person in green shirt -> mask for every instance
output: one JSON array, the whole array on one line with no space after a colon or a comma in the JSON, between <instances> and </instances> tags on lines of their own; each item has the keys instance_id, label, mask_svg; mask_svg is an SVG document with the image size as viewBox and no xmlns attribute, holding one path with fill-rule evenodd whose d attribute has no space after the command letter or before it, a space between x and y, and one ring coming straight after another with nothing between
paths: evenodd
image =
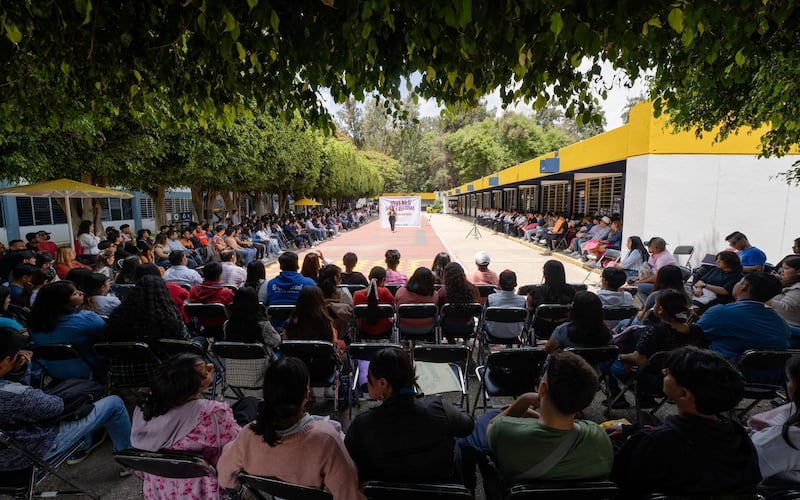
<instances>
[{"instance_id":1,"label":"person in green shirt","mask_svg":"<svg viewBox=\"0 0 800 500\"><path fill-rule=\"evenodd\" d=\"M612 445L604 430L594 422L576 419L576 414L590 405L598 388L597 372L582 358L570 352L558 352L551 355L537 391L524 394L500 412L488 412L477 420L472 435L459 441L459 450L465 484L470 488L475 488L474 466L485 456L490 456L505 482L565 480L606 478L610 473L613 461Z\"/></svg>"}]
</instances>

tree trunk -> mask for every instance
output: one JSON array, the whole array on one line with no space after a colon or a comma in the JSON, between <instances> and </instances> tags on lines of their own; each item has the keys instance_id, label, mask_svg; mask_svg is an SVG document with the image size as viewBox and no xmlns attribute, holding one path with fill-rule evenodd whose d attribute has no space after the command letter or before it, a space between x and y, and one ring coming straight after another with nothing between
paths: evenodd
<instances>
[{"instance_id":1,"label":"tree trunk","mask_svg":"<svg viewBox=\"0 0 800 500\"><path fill-rule=\"evenodd\" d=\"M255 209L258 217L266 213L265 202L265 197L263 191L256 191L254 194L254 199Z\"/></svg>"},{"instance_id":2,"label":"tree trunk","mask_svg":"<svg viewBox=\"0 0 800 500\"><path fill-rule=\"evenodd\" d=\"M288 199L288 195L286 191L283 190L278 193L279 198L278 199L278 213L283 214L287 212Z\"/></svg>"},{"instance_id":3,"label":"tree trunk","mask_svg":"<svg viewBox=\"0 0 800 500\"><path fill-rule=\"evenodd\" d=\"M216 188L209 187L205 190L204 201L204 212L209 223L214 223L214 217L213 213L214 205L216 200L217 192Z\"/></svg>"},{"instance_id":4,"label":"tree trunk","mask_svg":"<svg viewBox=\"0 0 800 500\"><path fill-rule=\"evenodd\" d=\"M229 213L233 210L237 208L234 201L234 197L233 193L229 190L224 190L220 192L223 202L225 211Z\"/></svg>"},{"instance_id":5,"label":"tree trunk","mask_svg":"<svg viewBox=\"0 0 800 500\"><path fill-rule=\"evenodd\" d=\"M191 190L191 199L194 211L198 221L201 223L208 221L204 210L205 206L204 204L203 189L201 186L192 185L190 188Z\"/></svg>"},{"instance_id":6,"label":"tree trunk","mask_svg":"<svg viewBox=\"0 0 800 500\"><path fill-rule=\"evenodd\" d=\"M148 190L148 194L154 202L154 216L156 228L169 223L166 216L166 211L165 194L166 188L162 186L158 186L155 190Z\"/></svg>"}]
</instances>

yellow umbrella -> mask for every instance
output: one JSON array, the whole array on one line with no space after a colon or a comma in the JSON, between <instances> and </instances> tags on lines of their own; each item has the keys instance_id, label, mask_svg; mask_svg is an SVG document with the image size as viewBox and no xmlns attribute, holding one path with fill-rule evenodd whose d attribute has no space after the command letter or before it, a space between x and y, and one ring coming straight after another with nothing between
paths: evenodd
<instances>
[{"instance_id":1,"label":"yellow umbrella","mask_svg":"<svg viewBox=\"0 0 800 500\"><path fill-rule=\"evenodd\" d=\"M299 200L296 200L293 204L296 206L319 206L322 204L319 202L315 201L308 198L303 198Z\"/></svg>"},{"instance_id":2,"label":"yellow umbrella","mask_svg":"<svg viewBox=\"0 0 800 500\"><path fill-rule=\"evenodd\" d=\"M0 189L0 195L45 198L64 198L65 202L70 245L74 248L74 237L69 199L74 198L96 198L101 197L124 198L133 198L133 194L63 178L55 180L32 184Z\"/></svg>"}]
</instances>

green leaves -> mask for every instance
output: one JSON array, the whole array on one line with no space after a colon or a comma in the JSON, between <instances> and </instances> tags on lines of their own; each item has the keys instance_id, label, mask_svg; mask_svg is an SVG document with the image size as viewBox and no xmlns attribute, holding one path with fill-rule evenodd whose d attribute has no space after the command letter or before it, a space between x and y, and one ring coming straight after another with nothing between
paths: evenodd
<instances>
[{"instance_id":1,"label":"green leaves","mask_svg":"<svg viewBox=\"0 0 800 500\"><path fill-rule=\"evenodd\" d=\"M668 15L668 23L671 28L678 33L682 33L684 29L684 11L678 8L673 8Z\"/></svg>"},{"instance_id":2,"label":"green leaves","mask_svg":"<svg viewBox=\"0 0 800 500\"><path fill-rule=\"evenodd\" d=\"M14 44L18 44L22 39L22 33L16 25L3 23L4 30L8 39Z\"/></svg>"},{"instance_id":3,"label":"green leaves","mask_svg":"<svg viewBox=\"0 0 800 500\"><path fill-rule=\"evenodd\" d=\"M560 13L556 12L551 15L550 24L550 30L554 35L557 40L564 26L564 23Z\"/></svg>"}]
</instances>

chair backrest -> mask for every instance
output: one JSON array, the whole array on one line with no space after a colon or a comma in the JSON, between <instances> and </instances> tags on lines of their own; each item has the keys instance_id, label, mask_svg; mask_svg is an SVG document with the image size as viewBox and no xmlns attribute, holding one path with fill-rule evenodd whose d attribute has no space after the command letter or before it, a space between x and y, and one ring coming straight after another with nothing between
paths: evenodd
<instances>
[{"instance_id":1,"label":"chair backrest","mask_svg":"<svg viewBox=\"0 0 800 500\"><path fill-rule=\"evenodd\" d=\"M204 349L200 344L191 341L178 339L158 339L156 342L156 346L159 351L165 353L170 356L186 353L194 354L203 358L206 358L207 354Z\"/></svg>"},{"instance_id":2,"label":"chair backrest","mask_svg":"<svg viewBox=\"0 0 800 500\"><path fill-rule=\"evenodd\" d=\"M388 343L353 343L348 346L348 353L351 361L359 360L370 361L377 355L377 353L386 348L401 348L400 344Z\"/></svg>"},{"instance_id":3,"label":"chair backrest","mask_svg":"<svg viewBox=\"0 0 800 500\"><path fill-rule=\"evenodd\" d=\"M606 362L614 362L619 355L619 348L615 345L610 345L609 346L582 348L568 348L564 351L570 351L582 357L591 365L595 365Z\"/></svg>"},{"instance_id":4,"label":"chair backrest","mask_svg":"<svg viewBox=\"0 0 800 500\"><path fill-rule=\"evenodd\" d=\"M361 284L341 284L340 283L339 288L345 288L349 291L351 295L354 295L356 291L363 290L367 287Z\"/></svg>"},{"instance_id":5,"label":"chair backrest","mask_svg":"<svg viewBox=\"0 0 800 500\"><path fill-rule=\"evenodd\" d=\"M394 305L389 304L377 304L377 318L393 318L395 313ZM354 305L354 317L362 319L367 317L369 305L365 304Z\"/></svg>"},{"instance_id":6,"label":"chair backrest","mask_svg":"<svg viewBox=\"0 0 800 500\"><path fill-rule=\"evenodd\" d=\"M370 481L364 486L363 491L368 500L405 500L414 498L425 499L452 500L469 500L473 498L472 494L465 486L458 484L442 483L438 484L408 483L400 483L377 481Z\"/></svg>"},{"instance_id":7,"label":"chair backrest","mask_svg":"<svg viewBox=\"0 0 800 500\"><path fill-rule=\"evenodd\" d=\"M583 291L587 291L588 289L588 285L584 283L569 283L569 287L570 285L575 291L576 292Z\"/></svg>"},{"instance_id":8,"label":"chair backrest","mask_svg":"<svg viewBox=\"0 0 800 500\"><path fill-rule=\"evenodd\" d=\"M493 285L480 284L482 285L475 285L479 292L481 299L485 299L490 295L496 292L496 287Z\"/></svg>"},{"instance_id":9,"label":"chair backrest","mask_svg":"<svg viewBox=\"0 0 800 500\"><path fill-rule=\"evenodd\" d=\"M747 384L755 384L770 385L776 387L784 386L785 374L784 376L785 365L792 353L785 351L747 350L738 358L736 367L741 372Z\"/></svg>"},{"instance_id":10,"label":"chair backrest","mask_svg":"<svg viewBox=\"0 0 800 500\"><path fill-rule=\"evenodd\" d=\"M122 301L124 301L130 291L135 285L133 284L120 284L114 283L110 285L110 291L118 298Z\"/></svg>"},{"instance_id":11,"label":"chair backrest","mask_svg":"<svg viewBox=\"0 0 800 500\"><path fill-rule=\"evenodd\" d=\"M403 304L398 306L397 311L397 317L405 319L418 319L435 318L438 314L438 307L434 304Z\"/></svg>"},{"instance_id":12,"label":"chair backrest","mask_svg":"<svg viewBox=\"0 0 800 500\"><path fill-rule=\"evenodd\" d=\"M384 285L384 287L388 289L391 293L394 296L397 292L403 285L391 284L393 285Z\"/></svg>"},{"instance_id":13,"label":"chair backrest","mask_svg":"<svg viewBox=\"0 0 800 500\"><path fill-rule=\"evenodd\" d=\"M246 343L238 342L220 341L214 343L212 347L214 354L221 358L228 359L248 360L253 359L265 359L267 356L267 352L263 344L259 343Z\"/></svg>"},{"instance_id":14,"label":"chair backrest","mask_svg":"<svg viewBox=\"0 0 800 500\"><path fill-rule=\"evenodd\" d=\"M690 260L694 252L694 246L688 245L680 245L673 248L672 254L675 258L679 265L686 266L690 266ZM685 261L681 262L680 257L685 257Z\"/></svg>"},{"instance_id":15,"label":"chair backrest","mask_svg":"<svg viewBox=\"0 0 800 500\"><path fill-rule=\"evenodd\" d=\"M113 453L113 458L124 467L161 477L180 479L196 478L216 475L216 469L201 454L197 453L174 451L165 451L153 452L135 449L129 449Z\"/></svg>"},{"instance_id":16,"label":"chair backrest","mask_svg":"<svg viewBox=\"0 0 800 500\"><path fill-rule=\"evenodd\" d=\"M470 354L470 350L468 346L461 344L423 344L414 346L414 360L417 361L437 363L451 363L458 364L465 371Z\"/></svg>"},{"instance_id":17,"label":"chair backrest","mask_svg":"<svg viewBox=\"0 0 800 500\"><path fill-rule=\"evenodd\" d=\"M442 318L462 318L460 319L478 317L482 314L482 306L480 303L460 304L456 304L446 303L442 308Z\"/></svg>"},{"instance_id":18,"label":"chair backrest","mask_svg":"<svg viewBox=\"0 0 800 500\"><path fill-rule=\"evenodd\" d=\"M621 252L622 251L610 248L607 248L604 252L601 261L614 261L621 257Z\"/></svg>"},{"instance_id":19,"label":"chair backrest","mask_svg":"<svg viewBox=\"0 0 800 500\"><path fill-rule=\"evenodd\" d=\"M547 357L547 353L544 349L534 348L519 348L517 349L507 349L491 352L487 359L484 375L487 380L486 385L487 389L491 386L494 390L492 395L507 395L516 397L526 392L535 391L538 386L542 367Z\"/></svg>"},{"instance_id":20,"label":"chair backrest","mask_svg":"<svg viewBox=\"0 0 800 500\"><path fill-rule=\"evenodd\" d=\"M605 480L596 481L542 482L517 484L512 486L508 489L504 498L506 500L526 500L530 499L557 500L611 500L619 494L619 489L615 483Z\"/></svg>"},{"instance_id":21,"label":"chair backrest","mask_svg":"<svg viewBox=\"0 0 800 500\"><path fill-rule=\"evenodd\" d=\"M31 344L30 348L33 354L32 361L36 366L44 370L44 373L49 375L47 368L47 363L39 363L41 362L78 361L82 363L80 370L82 373L81 377L90 378L92 373L91 366L83 355L70 344L57 344L41 345ZM45 383L43 375L40 382ZM77 371L74 377L78 377Z\"/></svg>"},{"instance_id":22,"label":"chair backrest","mask_svg":"<svg viewBox=\"0 0 800 500\"><path fill-rule=\"evenodd\" d=\"M148 344L143 342L109 342L107 343L98 343L94 344L93 349L96 355L109 361L142 362L148 362L159 363L159 359L150 348Z\"/></svg>"},{"instance_id":23,"label":"chair backrest","mask_svg":"<svg viewBox=\"0 0 800 500\"><path fill-rule=\"evenodd\" d=\"M631 306L604 306L603 309L604 320L609 321L617 321L632 318L638 313L638 308Z\"/></svg>"},{"instance_id":24,"label":"chair backrest","mask_svg":"<svg viewBox=\"0 0 800 500\"><path fill-rule=\"evenodd\" d=\"M524 323L527 317L528 313L527 309L515 307L487 307L484 313L484 320L489 321L503 323Z\"/></svg>"},{"instance_id":25,"label":"chair backrest","mask_svg":"<svg viewBox=\"0 0 800 500\"><path fill-rule=\"evenodd\" d=\"M317 387L328 387L333 381L338 372L338 357L333 344L329 342L310 340L284 340L280 346L280 351L282 355L295 357L301 359L306 365L308 369L310 377L310 385Z\"/></svg>"},{"instance_id":26,"label":"chair backrest","mask_svg":"<svg viewBox=\"0 0 800 500\"><path fill-rule=\"evenodd\" d=\"M251 475L246 473L241 473L237 475L240 483L249 489L263 495L265 494L275 498L280 498L288 500L333 500L333 495L321 489L302 486L285 482L278 479Z\"/></svg>"},{"instance_id":27,"label":"chair backrest","mask_svg":"<svg viewBox=\"0 0 800 500\"><path fill-rule=\"evenodd\" d=\"M184 306L184 310L187 315L191 317L194 316L203 319L217 318L222 319L228 319L228 312L226 307L224 304L216 303L210 303L206 304L200 303L186 303Z\"/></svg>"},{"instance_id":28,"label":"chair backrest","mask_svg":"<svg viewBox=\"0 0 800 500\"><path fill-rule=\"evenodd\" d=\"M536 338L543 340L549 339L555 328L560 324L569 320L569 313L571 309L571 305L551 304L542 304L536 308L533 325L533 332Z\"/></svg>"}]
</instances>

